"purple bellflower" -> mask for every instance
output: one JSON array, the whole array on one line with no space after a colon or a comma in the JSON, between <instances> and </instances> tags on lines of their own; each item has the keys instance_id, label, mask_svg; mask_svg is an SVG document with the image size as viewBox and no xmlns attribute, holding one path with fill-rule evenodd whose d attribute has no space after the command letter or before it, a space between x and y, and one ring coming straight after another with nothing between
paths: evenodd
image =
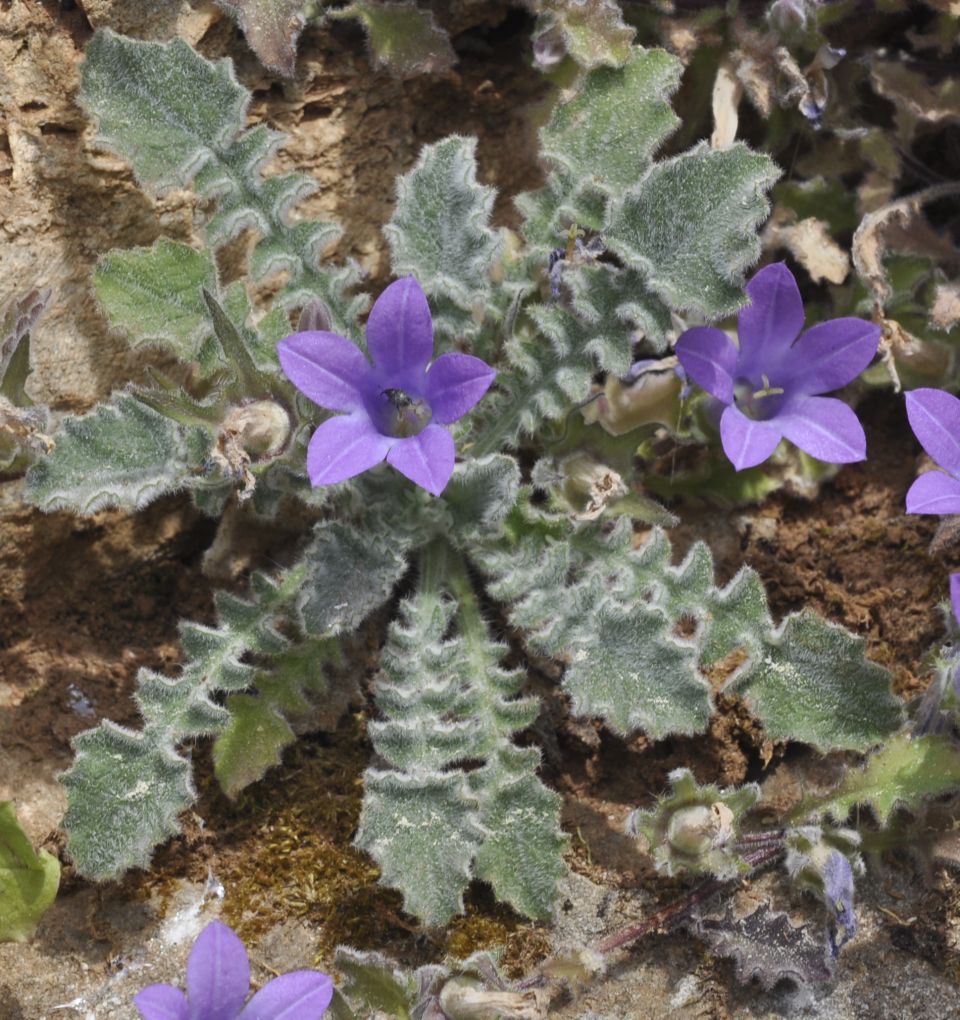
<instances>
[{"instance_id":1,"label":"purple bellflower","mask_svg":"<svg viewBox=\"0 0 960 1020\"><path fill-rule=\"evenodd\" d=\"M307 471L313 486L337 483L358 475L385 460L409 479L436 496L443 491L453 472L455 453L453 437L445 426L460 419L483 397L495 377L495 371L479 358L459 353L446 353L433 361L433 325L426 297L414 277L405 277L385 288L371 309L366 328L367 343L373 365L351 341L323 329L300 332L279 341L278 356L286 376L310 399L328 410L347 412L322 422L309 441Z\"/></svg>"},{"instance_id":2,"label":"purple bellflower","mask_svg":"<svg viewBox=\"0 0 960 1020\"><path fill-rule=\"evenodd\" d=\"M330 1004L333 994L333 982L329 976L313 970L295 971L270 980L244 1005L249 990L250 972L248 957L242 941L227 925L214 920L199 934L191 950L187 965L187 993L169 984L157 984L147 987L135 996L134 1002L144 1020L318 1020Z\"/></svg>"},{"instance_id":3,"label":"purple bellflower","mask_svg":"<svg viewBox=\"0 0 960 1020\"><path fill-rule=\"evenodd\" d=\"M960 514L960 399L943 391L930 388L921 388L906 393L907 414L912 429L924 450L942 470L923 473L913 483L906 496L906 509L909 514Z\"/></svg>"},{"instance_id":4,"label":"purple bellflower","mask_svg":"<svg viewBox=\"0 0 960 1020\"><path fill-rule=\"evenodd\" d=\"M821 396L851 383L871 361L879 344L880 327L858 318L839 318L820 323L802 333L805 312L794 276L784 263L775 263L757 272L746 287L750 303L738 313L739 347L718 327L696 327L685 331L676 343L676 354L689 377L725 406L720 419L720 436L725 453L738 471L765 462L784 437L816 459L834 463L848 463L866 458L866 436L853 410L839 399Z\"/></svg>"}]
</instances>

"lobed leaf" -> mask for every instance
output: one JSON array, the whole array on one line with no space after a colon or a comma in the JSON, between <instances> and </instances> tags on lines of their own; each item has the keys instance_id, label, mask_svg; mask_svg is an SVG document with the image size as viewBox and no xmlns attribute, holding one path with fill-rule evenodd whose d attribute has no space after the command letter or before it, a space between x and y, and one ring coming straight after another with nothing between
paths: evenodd
<instances>
[{"instance_id":1,"label":"lobed leaf","mask_svg":"<svg viewBox=\"0 0 960 1020\"><path fill-rule=\"evenodd\" d=\"M128 333L134 348L150 345L165 346L180 360L191 361L199 358L202 345L213 333L209 316L201 295L201 288L216 290L216 269L211 255L184 244L160 237L152 247L112 251L100 259L93 273L93 284L112 328Z\"/></svg>"},{"instance_id":2,"label":"lobed leaf","mask_svg":"<svg viewBox=\"0 0 960 1020\"><path fill-rule=\"evenodd\" d=\"M129 160L140 183L159 191L189 184L197 174L242 129L250 93L236 82L231 61L225 59L210 64L179 37L163 44L125 38L108 29L99 29L88 43L81 71L80 105L99 121L98 141Z\"/></svg>"},{"instance_id":3,"label":"lobed leaf","mask_svg":"<svg viewBox=\"0 0 960 1020\"><path fill-rule=\"evenodd\" d=\"M888 741L870 757L862 769L847 769L839 786L827 794L805 798L793 815L807 817L813 812L830 814L839 821L844 820L852 808L861 804L870 805L882 825L886 825L898 805L916 812L928 798L955 791L960 785L960 748L947 736L926 736L914 738L904 732Z\"/></svg>"},{"instance_id":4,"label":"lobed leaf","mask_svg":"<svg viewBox=\"0 0 960 1020\"><path fill-rule=\"evenodd\" d=\"M131 866L147 867L155 845L179 831L177 815L192 804L196 796L189 762L178 750L184 740L223 732L231 722L230 709L216 703L219 692L240 692L255 682L257 670L245 660L252 655L269 658L288 652L291 643L277 628L290 614L305 571L293 568L278 582L256 573L251 580L253 601L220 592L215 600L219 624L213 627L187 623L180 628L185 662L178 677L169 678L142 668L135 697L145 723L142 732L126 729L107 721L75 738L76 760L61 780L67 788L68 808L64 823L77 873L98 881L116 878ZM250 774L226 768L226 776L232 791ZM273 699L277 705L292 695L289 689Z\"/></svg>"},{"instance_id":5,"label":"lobed leaf","mask_svg":"<svg viewBox=\"0 0 960 1020\"><path fill-rule=\"evenodd\" d=\"M489 226L495 191L476 182L476 139L453 136L423 148L415 168L397 179L397 204L390 222L383 228L391 248L393 272L398 276L414 275L434 304L434 325L440 333L458 337L477 330L472 318L474 307L485 309L491 291L490 274L502 243L500 233Z\"/></svg>"},{"instance_id":6,"label":"lobed leaf","mask_svg":"<svg viewBox=\"0 0 960 1020\"><path fill-rule=\"evenodd\" d=\"M622 12L616 0L593 0L585 4L580 0L525 0L526 6L534 13L539 15L536 36L558 33L567 51L573 59L586 68L594 68L601 65L619 66L628 60L635 29L624 22Z\"/></svg>"},{"instance_id":7,"label":"lobed leaf","mask_svg":"<svg viewBox=\"0 0 960 1020\"><path fill-rule=\"evenodd\" d=\"M212 441L210 433L202 427L183 427L153 410L129 394L121 393L83 417L67 416L62 423L53 452L28 470L24 497L44 511L69 509L82 514L91 514L108 507L139 509L159 496L185 488L206 456Z\"/></svg>"},{"instance_id":8,"label":"lobed leaf","mask_svg":"<svg viewBox=\"0 0 960 1020\"><path fill-rule=\"evenodd\" d=\"M409 77L420 74L439 73L449 70L457 60L447 34L437 26L432 12L419 9L414 0L384 3L379 0L355 0L346 7L336 11L326 11L329 17L351 17L359 19L366 31L374 67L383 67L400 77Z\"/></svg>"},{"instance_id":9,"label":"lobed leaf","mask_svg":"<svg viewBox=\"0 0 960 1020\"><path fill-rule=\"evenodd\" d=\"M760 257L760 242L755 230L770 211L765 192L780 174L769 157L751 152L745 145L737 144L721 151L702 145L653 167L648 174L613 203L604 236L609 247L628 265L640 271L649 287L674 310L693 312L713 320L736 311L744 302L744 273Z\"/></svg>"},{"instance_id":10,"label":"lobed leaf","mask_svg":"<svg viewBox=\"0 0 960 1020\"><path fill-rule=\"evenodd\" d=\"M889 671L865 659L865 641L807 611L792 615L765 640L763 648L726 683L724 692L740 694L772 740L801 740L821 750L838 749L864 750L884 739L900 725L903 705L891 693Z\"/></svg>"}]
</instances>

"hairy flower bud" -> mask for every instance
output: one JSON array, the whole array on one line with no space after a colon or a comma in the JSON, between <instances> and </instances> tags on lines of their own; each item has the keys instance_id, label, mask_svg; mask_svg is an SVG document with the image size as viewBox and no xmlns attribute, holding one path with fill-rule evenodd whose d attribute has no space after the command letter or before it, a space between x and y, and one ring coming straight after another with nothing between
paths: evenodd
<instances>
[{"instance_id":1,"label":"hairy flower bud","mask_svg":"<svg viewBox=\"0 0 960 1020\"><path fill-rule=\"evenodd\" d=\"M674 849L683 854L697 857L728 842L734 833L734 814L723 802L716 802L711 805L695 805L681 809L674 813L670 819L667 830L667 840Z\"/></svg>"},{"instance_id":2,"label":"hairy flower bud","mask_svg":"<svg viewBox=\"0 0 960 1020\"><path fill-rule=\"evenodd\" d=\"M274 456L282 450L288 440L291 425L288 413L281 405L272 400L265 399L231 409L223 421L222 432L235 436L244 450L252 457L256 458Z\"/></svg>"}]
</instances>

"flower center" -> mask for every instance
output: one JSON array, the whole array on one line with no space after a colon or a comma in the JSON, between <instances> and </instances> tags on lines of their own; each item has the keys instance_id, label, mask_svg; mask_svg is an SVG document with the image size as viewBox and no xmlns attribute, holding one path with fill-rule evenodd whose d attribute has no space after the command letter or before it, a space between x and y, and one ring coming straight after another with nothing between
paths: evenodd
<instances>
[{"instance_id":1,"label":"flower center","mask_svg":"<svg viewBox=\"0 0 960 1020\"><path fill-rule=\"evenodd\" d=\"M761 381L762 385L758 388L754 381L742 377L736 381L734 388L734 398L739 409L748 417L754 420L765 420L774 416L781 406L783 396L785 392L784 388L772 385L766 374L761 374Z\"/></svg>"},{"instance_id":2,"label":"flower center","mask_svg":"<svg viewBox=\"0 0 960 1020\"><path fill-rule=\"evenodd\" d=\"M420 398L411 395L399 388L386 388L381 391L379 412L376 419L377 426L384 434L399 438L405 438L419 435L432 419L432 411L427 402Z\"/></svg>"}]
</instances>

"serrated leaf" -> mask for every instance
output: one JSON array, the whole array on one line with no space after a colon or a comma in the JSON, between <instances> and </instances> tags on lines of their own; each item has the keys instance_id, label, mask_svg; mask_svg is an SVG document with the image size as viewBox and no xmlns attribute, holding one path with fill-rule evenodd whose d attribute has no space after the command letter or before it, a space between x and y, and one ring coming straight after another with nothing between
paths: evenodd
<instances>
[{"instance_id":1,"label":"serrated leaf","mask_svg":"<svg viewBox=\"0 0 960 1020\"><path fill-rule=\"evenodd\" d=\"M649 170L654 153L681 123L667 101L679 85L682 63L664 50L635 48L625 66L616 69L600 68L586 75L576 96L555 109L550 121L540 134L542 153L555 165L563 168L572 180L614 195L632 186Z\"/></svg>"},{"instance_id":2,"label":"serrated leaf","mask_svg":"<svg viewBox=\"0 0 960 1020\"><path fill-rule=\"evenodd\" d=\"M569 56L585 67L592 68L602 65L620 66L629 59L635 29L624 23L621 9L616 0L590 0L586 3L581 0L526 0L526 6L541 17L537 33L559 32Z\"/></svg>"},{"instance_id":3,"label":"serrated leaf","mask_svg":"<svg viewBox=\"0 0 960 1020\"><path fill-rule=\"evenodd\" d=\"M60 780L68 789L69 805L63 824L69 835L69 850L81 875L100 881L116 878L129 867L147 867L154 847L179 831L176 817L196 799L189 764L152 733L148 737L105 721L96 728L74 737L75 761Z\"/></svg>"},{"instance_id":4,"label":"serrated leaf","mask_svg":"<svg viewBox=\"0 0 960 1020\"><path fill-rule=\"evenodd\" d=\"M471 878L471 863L483 838L466 780L462 773L414 775L368 770L365 776L364 804L355 844L369 852L379 865L383 884L400 889L404 898L404 909L431 925L445 923L452 915L463 912L463 894Z\"/></svg>"},{"instance_id":5,"label":"serrated leaf","mask_svg":"<svg viewBox=\"0 0 960 1020\"><path fill-rule=\"evenodd\" d=\"M457 60L447 34L437 26L432 12L419 9L414 0L384 3L374 0L354 0L348 7L335 11L326 11L329 17L353 17L359 19L366 30L374 67L384 67L400 77L409 77L420 74L439 73L449 70Z\"/></svg>"},{"instance_id":6,"label":"serrated leaf","mask_svg":"<svg viewBox=\"0 0 960 1020\"><path fill-rule=\"evenodd\" d=\"M220 148L242 129L249 95L236 81L231 61L207 62L179 37L164 44L127 39L107 29L99 29L88 43L81 72L80 104L99 121L98 140L129 160L139 181L159 191L188 184Z\"/></svg>"},{"instance_id":7,"label":"serrated leaf","mask_svg":"<svg viewBox=\"0 0 960 1020\"><path fill-rule=\"evenodd\" d=\"M558 829L557 821L561 806L561 796L544 786L535 776L538 754L527 750L534 758L524 770L512 765L504 770L496 761L470 774L471 786L480 800L480 821L487 835L477 853L474 868L475 877L491 884L498 899L508 903L521 914L533 918L547 918L551 915L559 883L566 873L563 855L569 840Z\"/></svg>"},{"instance_id":8,"label":"serrated leaf","mask_svg":"<svg viewBox=\"0 0 960 1020\"><path fill-rule=\"evenodd\" d=\"M514 458L501 454L497 454L482 458L470 459L457 464L442 497L453 518L453 529L459 540L467 542L475 531L493 528L505 519L515 505L520 486L520 469Z\"/></svg>"},{"instance_id":9,"label":"serrated leaf","mask_svg":"<svg viewBox=\"0 0 960 1020\"><path fill-rule=\"evenodd\" d=\"M727 682L723 692L742 696L772 740L800 740L822 750L835 749L866 750L897 729L902 719L902 705L890 692L890 675L884 668L866 660L863 640L807 611L789 616L770 637L760 654Z\"/></svg>"},{"instance_id":10,"label":"serrated leaf","mask_svg":"<svg viewBox=\"0 0 960 1020\"><path fill-rule=\"evenodd\" d=\"M310 697L323 694L329 686L322 667L337 651L329 642L309 641L280 649L280 654L269 658L255 680L255 692L229 695L225 704L229 718L213 745L214 770L218 782L228 797L234 797L249 784L262 778L268 769L280 763L283 750L297 738L287 718L304 714L311 707Z\"/></svg>"},{"instance_id":11,"label":"serrated leaf","mask_svg":"<svg viewBox=\"0 0 960 1020\"><path fill-rule=\"evenodd\" d=\"M186 660L178 676L170 678L141 668L135 697L145 723L141 732L125 729L107 721L75 738L76 759L61 779L68 792L68 809L64 822L77 873L96 880L115 878L132 866L147 867L154 846L179 831L176 817L193 803L195 796L190 763L177 751L184 740L223 732L230 720L230 712L215 701L218 692L239 692L252 685L255 668L243 659L288 651L290 642L278 630L279 621L286 619L304 576L302 567L289 570L279 581L257 573L251 579L254 601L223 593L216 595L217 627L184 623L180 631ZM274 698L276 704L286 704L287 689Z\"/></svg>"},{"instance_id":12,"label":"serrated leaf","mask_svg":"<svg viewBox=\"0 0 960 1020\"><path fill-rule=\"evenodd\" d=\"M672 733L692 734L704 730L713 708L709 685L697 669L697 649L693 644L672 638L664 612L637 603L631 610L612 604L601 608L593 621L591 637L573 645L563 684L573 699L573 711L579 716L600 716L615 732L626 734L639 729L658 739Z\"/></svg>"},{"instance_id":13,"label":"serrated leaf","mask_svg":"<svg viewBox=\"0 0 960 1020\"><path fill-rule=\"evenodd\" d=\"M490 291L490 273L501 244L500 234L489 227L495 192L493 188L480 185L476 180L475 139L455 135L423 148L415 168L397 179L397 204L390 222L383 229L391 247L393 272L398 276L413 275L438 307L434 309L434 323L443 332L455 335L477 328L470 318L474 305L484 308Z\"/></svg>"},{"instance_id":14,"label":"serrated leaf","mask_svg":"<svg viewBox=\"0 0 960 1020\"><path fill-rule=\"evenodd\" d=\"M751 914L740 916L729 906L722 917L710 916L699 918L690 926L692 931L707 943L716 955L734 959L737 980L744 984L757 980L765 991L772 991L781 980L788 980L797 986L799 1001L794 1001L793 1007L800 1006L811 998L813 988L829 980L833 974L833 966L828 954L825 935L810 925L794 925L786 913L774 910L764 902Z\"/></svg>"},{"instance_id":15,"label":"serrated leaf","mask_svg":"<svg viewBox=\"0 0 960 1020\"><path fill-rule=\"evenodd\" d=\"M780 174L772 160L738 143L724 150L713 150L702 144L676 157L655 165L647 176L612 205L609 225L603 234L608 246L627 263L642 273L649 287L674 310L694 312L711 320L732 313L744 303L744 273L760 257L760 243L755 230L770 210L765 194Z\"/></svg>"},{"instance_id":16,"label":"serrated leaf","mask_svg":"<svg viewBox=\"0 0 960 1020\"><path fill-rule=\"evenodd\" d=\"M69 509L86 515L108 507L138 509L160 496L183 488L209 448L212 436L203 429L182 427L148 407L130 395L120 393L85 416L68 416L62 422L53 452L28 470L24 496L43 511Z\"/></svg>"},{"instance_id":17,"label":"serrated leaf","mask_svg":"<svg viewBox=\"0 0 960 1020\"><path fill-rule=\"evenodd\" d=\"M805 798L795 815L802 809L806 818L813 812L827 812L839 821L844 820L852 808L861 804L868 805L873 809L882 825L886 825L898 805L916 812L928 798L954 791L960 786L960 747L947 736L928 736L913 738L904 732L894 737L870 757L862 769L846 769L842 783L834 790L824 795Z\"/></svg>"},{"instance_id":18,"label":"serrated leaf","mask_svg":"<svg viewBox=\"0 0 960 1020\"><path fill-rule=\"evenodd\" d=\"M201 294L201 288L215 289L216 285L216 268L210 254L161 237L152 247L112 251L100 259L93 273L93 283L111 326L126 333L134 349L149 345L166 346L180 360L189 361L198 359L203 343L213 332Z\"/></svg>"},{"instance_id":19,"label":"serrated leaf","mask_svg":"<svg viewBox=\"0 0 960 1020\"><path fill-rule=\"evenodd\" d=\"M366 616L386 601L407 568L406 552L410 541L391 531L388 526L361 531L346 522L326 522L317 527L314 538L305 555L308 571L299 603L300 616L307 633L315 635L334 634L355 629Z\"/></svg>"},{"instance_id":20,"label":"serrated leaf","mask_svg":"<svg viewBox=\"0 0 960 1020\"><path fill-rule=\"evenodd\" d=\"M306 22L305 12L309 0L217 0L218 5L229 13L238 23L251 48L265 67L286 77L292 77L294 72L297 40Z\"/></svg>"},{"instance_id":21,"label":"serrated leaf","mask_svg":"<svg viewBox=\"0 0 960 1020\"><path fill-rule=\"evenodd\" d=\"M37 853L18 822L13 801L0 801L0 941L26 941L31 937L43 915L55 899L60 879L60 863L54 856L44 850Z\"/></svg>"},{"instance_id":22,"label":"serrated leaf","mask_svg":"<svg viewBox=\"0 0 960 1020\"><path fill-rule=\"evenodd\" d=\"M230 60L210 64L179 38L163 44L126 39L100 29L86 49L80 103L99 123L101 142L131 161L141 182L159 191L193 182L199 194L217 203L204 231L209 245L219 248L247 228L260 233L249 262L255 280L285 269L289 278L276 299L281 306L303 305L318 296L330 310L333 330L352 336L367 299L362 295L348 296L347 291L363 278L359 268L352 260L342 267L318 268L321 251L341 234L337 224L304 220L289 222L289 207L316 188L305 175L283 174L263 179L260 172L285 138L261 124L243 131L249 93L236 83Z\"/></svg>"}]
</instances>

